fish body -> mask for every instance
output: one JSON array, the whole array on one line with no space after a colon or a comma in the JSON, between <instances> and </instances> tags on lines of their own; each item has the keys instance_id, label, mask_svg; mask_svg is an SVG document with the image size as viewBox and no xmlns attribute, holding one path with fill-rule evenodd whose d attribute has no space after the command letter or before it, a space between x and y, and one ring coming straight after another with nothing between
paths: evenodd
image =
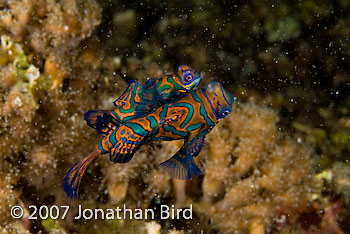
<instances>
[{"instance_id":1,"label":"fish body","mask_svg":"<svg viewBox=\"0 0 350 234\"><path fill-rule=\"evenodd\" d=\"M99 155L109 153L110 160L116 163L125 163L129 162L139 147L152 141L161 140L171 141L173 140L184 139L184 144L175 155L168 160L160 164L160 167L174 178L188 180L201 174L201 171L193 160L200 152L204 144L206 136L220 120L228 115L232 110L232 106L235 98L217 82L210 82L205 89L201 89L193 90L183 97L171 103L168 103L160 107L144 116L132 119L116 127L107 135L103 139L97 146L95 150L72 168L67 174L64 180L65 191L69 197L76 198L78 189L82 175L90 162Z\"/></svg>"},{"instance_id":2,"label":"fish body","mask_svg":"<svg viewBox=\"0 0 350 234\"><path fill-rule=\"evenodd\" d=\"M158 78L154 78L146 81L144 85L135 80L131 81L123 94L113 102L116 107L113 111L97 110L89 111L85 113L84 118L88 125L98 131L101 135L106 136L120 124L139 117L146 115L150 112L167 103L171 103L175 100L180 98L197 86L202 78L201 74L187 65L180 65L175 73Z\"/></svg>"}]
</instances>

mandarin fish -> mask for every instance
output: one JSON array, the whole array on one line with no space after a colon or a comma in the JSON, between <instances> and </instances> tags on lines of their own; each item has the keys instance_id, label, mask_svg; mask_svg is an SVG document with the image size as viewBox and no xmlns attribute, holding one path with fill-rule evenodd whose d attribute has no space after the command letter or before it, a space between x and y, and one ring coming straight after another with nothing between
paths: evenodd
<instances>
[{"instance_id":1,"label":"mandarin fish","mask_svg":"<svg viewBox=\"0 0 350 234\"><path fill-rule=\"evenodd\" d=\"M128 163L140 146L156 140L172 141L173 140L184 139L184 144L175 155L166 161L160 164L160 168L170 175L174 178L185 180L189 180L202 174L201 171L193 160L200 152L204 144L206 136L219 121L231 113L234 97L217 82L210 82L205 89L192 90L182 98L171 103L167 103L154 111L144 116L130 120L118 126L103 139L89 155L84 158L70 169L64 179L64 189L68 197L76 199L80 183L83 175L88 166L94 159L100 155L109 153L110 161L117 163Z\"/></svg>"},{"instance_id":2,"label":"mandarin fish","mask_svg":"<svg viewBox=\"0 0 350 234\"><path fill-rule=\"evenodd\" d=\"M134 80L130 82L126 90L118 99L113 102L116 107L113 111L99 110L93 110L85 113L84 118L88 125L98 131L103 136L107 135L116 127L121 123L127 122L132 119L140 117L150 112L160 106L173 101L183 96L198 85L202 77L200 73L196 71L187 65L180 65L175 73L158 78L154 78L146 81L144 85L142 85L138 82Z\"/></svg>"}]
</instances>

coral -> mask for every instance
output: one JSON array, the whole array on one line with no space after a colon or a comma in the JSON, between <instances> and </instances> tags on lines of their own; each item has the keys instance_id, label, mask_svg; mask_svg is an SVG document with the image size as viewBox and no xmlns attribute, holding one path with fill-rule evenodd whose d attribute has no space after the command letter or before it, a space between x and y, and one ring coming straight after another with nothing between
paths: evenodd
<instances>
[{"instance_id":1,"label":"coral","mask_svg":"<svg viewBox=\"0 0 350 234\"><path fill-rule=\"evenodd\" d=\"M334 182L335 189L334 189L338 194L342 194L344 197L345 202L349 204L350 202L350 168L349 164L345 164L338 162L336 163L335 163L332 169L333 172L335 176L334 177Z\"/></svg>"},{"instance_id":2,"label":"coral","mask_svg":"<svg viewBox=\"0 0 350 234\"><path fill-rule=\"evenodd\" d=\"M344 200L345 204L350 202L350 178L349 165L343 163L337 162L336 162L332 168L321 172L316 175L317 185L318 189L323 191L323 193L329 192L337 194L338 196L341 195Z\"/></svg>"},{"instance_id":3,"label":"coral","mask_svg":"<svg viewBox=\"0 0 350 234\"><path fill-rule=\"evenodd\" d=\"M1 41L0 56L3 58L0 67L1 72L2 90L0 96L3 101L0 105L0 115L3 120L0 129L3 134L0 136L2 145L3 155L12 151L21 151L21 144L28 140L28 134L31 129L30 123L33 119L36 111L38 109L37 98L35 91L38 86L38 81L40 77L40 71L33 65L28 63L27 58L19 44L14 42L8 36L2 36ZM18 140L16 144L10 144L14 139ZM4 133L9 133L5 135Z\"/></svg>"},{"instance_id":4,"label":"coral","mask_svg":"<svg viewBox=\"0 0 350 234\"><path fill-rule=\"evenodd\" d=\"M118 201L123 201L126 195L130 180L136 179L139 176L143 174L148 169L149 165L147 162L148 158L146 153L142 152L134 161L124 165L118 165L108 166L104 169L105 173L104 173L106 180L109 198L111 203L115 203Z\"/></svg>"},{"instance_id":5,"label":"coral","mask_svg":"<svg viewBox=\"0 0 350 234\"><path fill-rule=\"evenodd\" d=\"M32 197L40 193L40 198L33 200L36 201L54 198L59 203L63 202L61 198L56 199L53 191L60 193L60 174L65 173L66 169L61 164L81 155L72 153L73 148L78 149L83 139L80 135L84 126L83 120L76 118L77 112L87 110L92 101L86 101L87 92L83 94L72 88L76 83L85 84L80 87L85 87L100 78L97 72L101 63L88 56L92 52L88 49L84 50L80 43L85 39L91 36L93 29L99 24L100 16L100 7L93 1L14 1L0 1L1 10L0 15L0 113L0 164L10 164L10 167L2 167L0 182L7 184L2 193L12 200L0 205L3 212L1 223L2 233L23 233L35 226L43 227L52 232L52 224L47 220L41 224L41 219L33 223L29 222L26 208L28 203L33 204ZM26 216L20 220L16 220L9 217L9 208L18 202L25 210ZM4 175L16 177L9 182ZM93 44L86 41L86 45Z\"/></svg>"},{"instance_id":6,"label":"coral","mask_svg":"<svg viewBox=\"0 0 350 234\"><path fill-rule=\"evenodd\" d=\"M40 137L43 133L48 131L52 127L47 122L39 124L44 117L37 113L44 113L48 116L58 116L56 120L52 121L52 125L66 114L68 104L72 98L73 93L69 94L69 98L64 97L61 91L64 79L70 76L75 76L84 65L89 69L82 69L90 75L82 74L72 81L72 87L76 81L92 78L97 79L98 75L91 72L98 68L101 63L92 63L88 53L76 49L81 41L91 35L92 31L100 22L100 9L94 1L64 1L60 2L52 1L18 1L14 0L1 4L0 21L2 22L0 29L2 33L0 50L1 94L0 115L2 120L1 129L1 150L2 155L7 155L25 150L30 151L25 143L32 141L39 143L50 140L48 136ZM78 105L82 104L84 99L75 102ZM52 109L52 104L48 104L52 102L56 109ZM62 141L68 137L61 137ZM52 137L61 136L58 134Z\"/></svg>"},{"instance_id":7,"label":"coral","mask_svg":"<svg viewBox=\"0 0 350 234\"><path fill-rule=\"evenodd\" d=\"M277 129L276 123L278 119L277 114L268 109L251 104L238 106L227 119L208 136L208 150L205 156L205 171L202 185L203 195L202 202L196 205L199 212L207 215L213 222L213 226L224 232L231 230L238 232L250 231L252 233L259 230L270 230L274 222L279 216L288 214L293 209L306 206L312 201L311 197L314 190L310 152L302 145L298 144L287 138L281 136Z\"/></svg>"},{"instance_id":8,"label":"coral","mask_svg":"<svg viewBox=\"0 0 350 234\"><path fill-rule=\"evenodd\" d=\"M0 215L1 219L0 222L2 227L6 225L6 219L10 217L9 211L11 207L15 204L16 196L12 188L12 183L11 185L13 179L10 174L7 174L7 175L2 172L0 175L1 176L0 185L1 194L0 201L0 206L2 207Z\"/></svg>"},{"instance_id":9,"label":"coral","mask_svg":"<svg viewBox=\"0 0 350 234\"><path fill-rule=\"evenodd\" d=\"M24 217L21 219L14 219L10 216L11 212L11 208L16 205L21 205L23 208L23 202L19 198L18 193L14 189L12 185L16 183L18 172L12 166L5 162L1 162L0 181L0 208L1 206L0 213L0 232L6 234L10 234L14 233L19 234L30 234L28 227L29 223L27 219L28 215L28 211L26 209L24 212Z\"/></svg>"},{"instance_id":10,"label":"coral","mask_svg":"<svg viewBox=\"0 0 350 234\"><path fill-rule=\"evenodd\" d=\"M64 78L71 74L70 64L78 51L72 52L72 49L76 48L82 40L90 36L93 30L100 22L101 12L99 7L93 0L83 1L69 1L69 0L57 2L52 0L33 1L29 0L23 1L13 0L3 5L0 15L0 22L2 22L0 29L1 32L10 34L17 41L24 41L30 45L32 59L41 66L44 61L44 74L52 81L52 88L55 88L62 83Z\"/></svg>"},{"instance_id":11,"label":"coral","mask_svg":"<svg viewBox=\"0 0 350 234\"><path fill-rule=\"evenodd\" d=\"M145 223L145 227L144 228L147 234L160 234L161 232L161 228L160 224L154 221L150 222ZM171 229L173 230L169 230L168 234L183 234L184 232L176 230L177 229Z\"/></svg>"},{"instance_id":12,"label":"coral","mask_svg":"<svg viewBox=\"0 0 350 234\"><path fill-rule=\"evenodd\" d=\"M148 222L150 223L146 223L145 227L147 234L160 234L161 232L160 233L161 226L156 222Z\"/></svg>"},{"instance_id":13,"label":"coral","mask_svg":"<svg viewBox=\"0 0 350 234\"><path fill-rule=\"evenodd\" d=\"M60 227L59 222L50 218L47 219L42 221L42 224L45 230L51 234L65 234L67 233L64 229Z\"/></svg>"},{"instance_id":14,"label":"coral","mask_svg":"<svg viewBox=\"0 0 350 234\"><path fill-rule=\"evenodd\" d=\"M141 152L128 164L114 165L109 165L104 169L109 198L111 203L114 203L124 201L135 203L142 207L148 207L153 199L169 195L171 191L171 186L170 177L163 172L158 168L158 164L163 160L159 158L160 153L160 149L157 150L151 153L147 146L141 148ZM166 157L167 155L161 154Z\"/></svg>"}]
</instances>

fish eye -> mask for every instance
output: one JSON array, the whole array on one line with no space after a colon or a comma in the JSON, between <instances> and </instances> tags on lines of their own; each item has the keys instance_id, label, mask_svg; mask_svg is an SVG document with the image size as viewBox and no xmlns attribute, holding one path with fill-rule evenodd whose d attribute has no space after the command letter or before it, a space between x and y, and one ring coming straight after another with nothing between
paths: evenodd
<instances>
[{"instance_id":1,"label":"fish eye","mask_svg":"<svg viewBox=\"0 0 350 234\"><path fill-rule=\"evenodd\" d=\"M193 77L191 75L187 75L185 79L188 81L191 81Z\"/></svg>"},{"instance_id":2,"label":"fish eye","mask_svg":"<svg viewBox=\"0 0 350 234\"><path fill-rule=\"evenodd\" d=\"M183 71L182 76L182 78L183 82L188 83L193 81L194 77L194 75L191 70L185 70L187 71Z\"/></svg>"},{"instance_id":3,"label":"fish eye","mask_svg":"<svg viewBox=\"0 0 350 234\"><path fill-rule=\"evenodd\" d=\"M231 111L227 110L223 112L222 115L225 116L229 114L230 112Z\"/></svg>"}]
</instances>

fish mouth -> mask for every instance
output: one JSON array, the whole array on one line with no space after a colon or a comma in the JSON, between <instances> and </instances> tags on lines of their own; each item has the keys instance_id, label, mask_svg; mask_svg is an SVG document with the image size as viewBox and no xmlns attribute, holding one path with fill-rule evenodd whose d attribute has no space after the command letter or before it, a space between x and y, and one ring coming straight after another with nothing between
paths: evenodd
<instances>
[{"instance_id":1,"label":"fish mouth","mask_svg":"<svg viewBox=\"0 0 350 234\"><path fill-rule=\"evenodd\" d=\"M199 77L194 80L193 81L193 82L185 86L186 91L185 89L184 93L185 92L192 89L194 87L198 85L201 79L201 77Z\"/></svg>"}]
</instances>

